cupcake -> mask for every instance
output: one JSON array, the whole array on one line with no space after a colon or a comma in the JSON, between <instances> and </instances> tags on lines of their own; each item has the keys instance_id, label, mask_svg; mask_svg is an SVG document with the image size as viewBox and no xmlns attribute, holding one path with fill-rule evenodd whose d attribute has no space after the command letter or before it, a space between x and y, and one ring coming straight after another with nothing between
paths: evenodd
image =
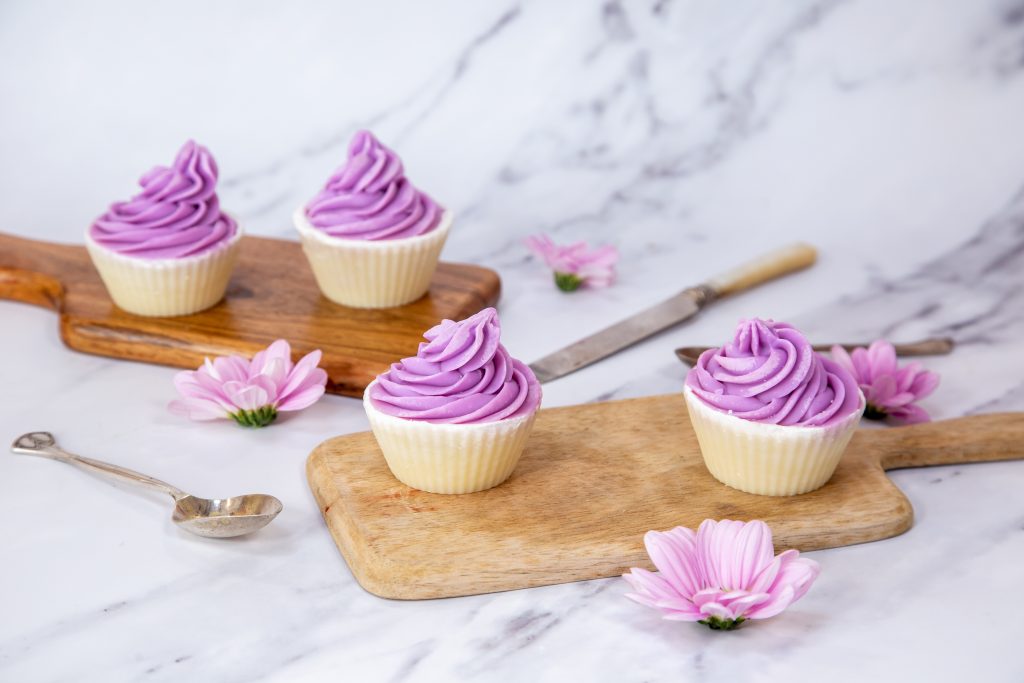
<instances>
[{"instance_id":1,"label":"cupcake","mask_svg":"<svg viewBox=\"0 0 1024 683\"><path fill-rule=\"evenodd\" d=\"M488 308L461 322L445 320L425 333L417 354L392 365L388 371L378 376L364 392L364 406L372 429L392 473L406 485L429 492L451 494L476 492L496 486L510 477L524 449L541 400L541 387L530 368L512 357L500 342L500 325L495 309Z\"/></svg>"},{"instance_id":2,"label":"cupcake","mask_svg":"<svg viewBox=\"0 0 1024 683\"><path fill-rule=\"evenodd\" d=\"M330 177L322 190L306 205L295 210L294 221L318 285L324 295L336 303L359 308L379 308L403 305L420 298L427 292L452 221L452 214L413 186L405 176L402 162L394 152L383 145L369 131L361 131L351 140L348 161Z\"/></svg>"},{"instance_id":3,"label":"cupcake","mask_svg":"<svg viewBox=\"0 0 1024 683\"><path fill-rule=\"evenodd\" d=\"M213 306L223 298L237 255L241 232L235 220L221 211L215 190L218 174L216 163L208 150L190 140L181 149L170 167L156 166L140 178L141 192L130 200L113 204L86 232L86 247L114 303L125 311L144 316L174 316L191 314Z\"/></svg>"},{"instance_id":4,"label":"cupcake","mask_svg":"<svg viewBox=\"0 0 1024 683\"><path fill-rule=\"evenodd\" d=\"M733 340L722 347L704 352L686 378L684 393L689 413L706 465L713 476L730 487L754 494L781 496L805 493L823 486L830 479L864 411L865 401L854 378L838 364L816 353L801 333L789 324L755 319L740 322Z\"/></svg>"}]
</instances>

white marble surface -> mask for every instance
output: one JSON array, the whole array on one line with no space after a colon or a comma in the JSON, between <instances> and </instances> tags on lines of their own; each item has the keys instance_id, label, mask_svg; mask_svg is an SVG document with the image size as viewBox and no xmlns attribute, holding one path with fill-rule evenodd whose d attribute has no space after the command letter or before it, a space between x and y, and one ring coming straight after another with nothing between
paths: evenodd
<instances>
[{"instance_id":1,"label":"white marble surface","mask_svg":"<svg viewBox=\"0 0 1024 683\"><path fill-rule=\"evenodd\" d=\"M512 352L528 361L740 260L787 241L808 239L822 250L814 270L715 306L697 320L545 388L546 406L677 391L684 373L671 348L721 340L742 315L789 319L820 340L950 335L961 343L955 355L927 361L944 382L924 405L938 417L1024 408L1024 134L1024 5L1018 2L607 2L255 3L22 2L0 3L0 227L8 232L73 243L105 204L129 194L138 175L192 135L212 148L222 168L221 200L255 234L291 237L289 211L314 191L341 158L351 132L369 125L403 154L412 178L460 214L445 258L483 263L502 273L505 340ZM286 502L278 522L254 538L226 543L187 537L167 520L166 500L102 482L52 462L0 454L0 681L538 681L1024 680L1022 562L1024 558L1024 462L900 471L893 475L918 511L913 530L889 541L811 554L824 569L809 596L781 616L726 635L667 621L623 598L624 583L613 579L471 598L409 603L377 599L355 584L325 529L302 476L306 452L326 437L367 428L357 401L334 397L265 431L185 423L166 412L173 370L82 355L62 348L52 312L0 302L0 440L30 429L53 429L68 447L159 475L203 495L266 489ZM561 295L520 246L523 236L540 231L618 244L623 253L620 283L610 290Z\"/></svg>"}]
</instances>

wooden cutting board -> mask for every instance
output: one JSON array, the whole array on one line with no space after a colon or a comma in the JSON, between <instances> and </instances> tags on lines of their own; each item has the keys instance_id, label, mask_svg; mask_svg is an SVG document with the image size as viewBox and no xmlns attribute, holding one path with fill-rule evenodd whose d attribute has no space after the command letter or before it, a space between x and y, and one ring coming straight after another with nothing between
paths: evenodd
<instances>
[{"instance_id":1,"label":"wooden cutting board","mask_svg":"<svg viewBox=\"0 0 1024 683\"><path fill-rule=\"evenodd\" d=\"M423 332L444 318L461 319L497 302L501 283L495 271L471 265L440 263L427 296L415 302L396 308L371 310L343 307L321 296L298 242L244 236L240 254L225 300L213 308L193 315L169 318L149 318L132 315L117 308L110 299L83 246L53 244L0 234L0 297L51 308L59 313L61 337L69 348L88 353L186 368L197 368L205 357L236 353L249 356L280 337L290 341L296 359L317 347L324 351L322 365L329 375L328 392L360 396L365 386L397 359L414 355Z\"/></svg>"},{"instance_id":2,"label":"wooden cutting board","mask_svg":"<svg viewBox=\"0 0 1024 683\"><path fill-rule=\"evenodd\" d=\"M715 481L705 469L681 394L542 410L520 464L506 484L484 492L457 496L431 494L411 489L392 478L371 432L337 437L318 445L307 461L307 478L335 541L357 580L369 591L387 598L418 599L469 595L620 575L634 565L652 569L641 542L644 532L682 525L694 528L706 518L763 519L773 528L777 552L787 548L810 550L855 544L899 535L912 526L913 512L908 500L885 475L886 469L1024 458L1024 413L982 415L912 426L858 430L832 480L814 493L777 499L742 493Z\"/></svg>"}]
</instances>

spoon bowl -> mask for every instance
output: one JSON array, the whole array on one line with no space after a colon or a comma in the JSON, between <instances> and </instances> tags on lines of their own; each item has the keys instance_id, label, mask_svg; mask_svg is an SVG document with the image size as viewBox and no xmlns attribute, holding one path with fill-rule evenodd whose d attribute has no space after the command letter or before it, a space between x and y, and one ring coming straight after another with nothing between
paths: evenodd
<instances>
[{"instance_id":1,"label":"spoon bowl","mask_svg":"<svg viewBox=\"0 0 1024 683\"><path fill-rule=\"evenodd\" d=\"M224 499L208 499L187 495L177 500L172 516L172 521L183 529L201 536L215 538L228 538L247 534L262 528L271 522L284 509L281 501L274 497L266 494L248 494Z\"/></svg>"}]
</instances>

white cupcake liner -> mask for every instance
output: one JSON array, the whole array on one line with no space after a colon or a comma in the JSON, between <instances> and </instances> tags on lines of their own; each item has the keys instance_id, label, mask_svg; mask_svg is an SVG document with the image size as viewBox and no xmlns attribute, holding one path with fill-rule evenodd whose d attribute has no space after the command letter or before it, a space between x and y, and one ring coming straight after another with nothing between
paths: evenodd
<instances>
[{"instance_id":1,"label":"white cupcake liner","mask_svg":"<svg viewBox=\"0 0 1024 683\"><path fill-rule=\"evenodd\" d=\"M477 492L497 486L510 477L524 449L533 426L536 410L528 415L492 422L468 424L440 424L394 417L376 410L369 397L373 382L364 393L364 406L372 429L390 470L396 478L410 487L433 493L458 494Z\"/></svg>"},{"instance_id":2,"label":"white cupcake liner","mask_svg":"<svg viewBox=\"0 0 1024 683\"><path fill-rule=\"evenodd\" d=\"M428 290L453 219L453 214L447 210L442 214L439 225L428 233L412 237L386 240L363 240L334 237L313 226L306 215L304 207L300 207L294 213L293 220L319 288L328 299L346 306L362 308L383 308L403 305L421 298Z\"/></svg>"},{"instance_id":3,"label":"white cupcake liner","mask_svg":"<svg viewBox=\"0 0 1024 683\"><path fill-rule=\"evenodd\" d=\"M87 230L85 241L91 259L115 304L127 312L142 316L178 316L191 314L212 307L223 298L238 254L242 231L240 225L232 237L209 251L185 258L148 259L118 253L95 242Z\"/></svg>"},{"instance_id":4,"label":"white cupcake liner","mask_svg":"<svg viewBox=\"0 0 1024 683\"><path fill-rule=\"evenodd\" d=\"M836 424L823 427L785 426L755 422L730 415L707 405L686 385L684 392L690 419L696 434L705 463L711 474L722 483L748 493L773 496L790 496L809 492L821 487L830 479L859 423L865 404L862 394L859 409Z\"/></svg>"}]
</instances>

